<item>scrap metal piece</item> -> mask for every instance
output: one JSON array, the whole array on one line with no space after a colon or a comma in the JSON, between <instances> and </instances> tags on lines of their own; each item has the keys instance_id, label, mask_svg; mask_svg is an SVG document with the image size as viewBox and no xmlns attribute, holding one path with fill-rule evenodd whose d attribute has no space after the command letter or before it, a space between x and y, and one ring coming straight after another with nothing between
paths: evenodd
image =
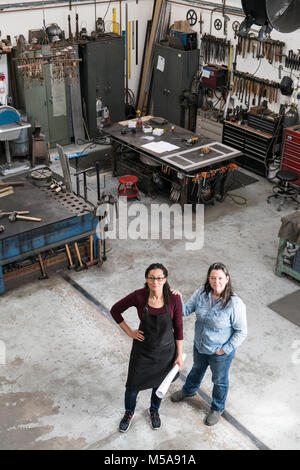
<instances>
[{"instance_id":1,"label":"scrap metal piece","mask_svg":"<svg viewBox=\"0 0 300 470\"><path fill-rule=\"evenodd\" d=\"M67 192L72 192L72 185L70 172L69 163L67 155L63 152L63 147L58 144L56 144L56 145L62 168L64 179L65 184Z\"/></svg>"}]
</instances>

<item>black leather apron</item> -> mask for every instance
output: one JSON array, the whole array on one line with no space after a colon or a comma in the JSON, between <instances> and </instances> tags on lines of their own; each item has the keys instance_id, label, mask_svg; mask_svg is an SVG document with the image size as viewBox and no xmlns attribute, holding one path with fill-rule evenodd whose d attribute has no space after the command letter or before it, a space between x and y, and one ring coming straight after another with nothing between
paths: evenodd
<instances>
[{"instance_id":1,"label":"black leather apron","mask_svg":"<svg viewBox=\"0 0 300 470\"><path fill-rule=\"evenodd\" d=\"M168 373L172 369L176 356L176 347L173 330L173 325L171 315L168 307L166 304L166 313L158 315L152 315L148 313L148 304L144 307L141 325L141 329L144 333L144 341L142 342L134 339L130 357L126 387L130 391L137 391L158 387Z\"/></svg>"}]
</instances>

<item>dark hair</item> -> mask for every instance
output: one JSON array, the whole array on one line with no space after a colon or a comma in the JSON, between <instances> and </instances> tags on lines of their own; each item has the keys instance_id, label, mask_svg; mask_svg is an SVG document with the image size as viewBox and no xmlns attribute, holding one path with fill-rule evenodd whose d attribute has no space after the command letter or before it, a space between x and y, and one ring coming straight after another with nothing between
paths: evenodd
<instances>
[{"instance_id":1,"label":"dark hair","mask_svg":"<svg viewBox=\"0 0 300 470\"><path fill-rule=\"evenodd\" d=\"M224 264L222 263L213 263L209 268L207 274L206 283L205 281L204 291L208 294L212 289L209 280L210 274L212 270L222 270L226 276L230 277L229 278L228 282L221 296L223 300L222 305L224 309L228 303L230 299L234 294L232 287L230 275L228 270Z\"/></svg>"},{"instance_id":2,"label":"dark hair","mask_svg":"<svg viewBox=\"0 0 300 470\"><path fill-rule=\"evenodd\" d=\"M165 277L166 279L168 276L168 272L167 268L163 265L159 263L153 263L146 269L145 274L145 278L147 278L150 271L155 269L159 269L162 270ZM170 298L172 294L168 282L165 282L163 286L163 292L165 306L166 305L170 304L169 303ZM149 287L146 281L145 286L147 289L148 295L149 293Z\"/></svg>"}]
</instances>

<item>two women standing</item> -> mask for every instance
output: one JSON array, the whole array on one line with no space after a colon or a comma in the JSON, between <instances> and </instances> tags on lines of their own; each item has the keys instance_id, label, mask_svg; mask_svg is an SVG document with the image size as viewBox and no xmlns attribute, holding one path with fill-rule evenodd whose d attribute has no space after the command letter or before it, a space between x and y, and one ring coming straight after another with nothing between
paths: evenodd
<instances>
[{"instance_id":1,"label":"two women standing","mask_svg":"<svg viewBox=\"0 0 300 470\"><path fill-rule=\"evenodd\" d=\"M118 324L133 340L125 392L125 413L118 428L122 433L128 430L134 414L138 392L152 387L151 401L149 411L153 429L159 429L161 425L160 417L158 412L161 402L155 392L162 381L174 364L178 364L180 371L183 366L183 326L182 317L195 312L196 316L194 343L194 363L183 388L172 395L170 400L177 402L196 393L209 365L212 372L213 389L211 411L204 424L215 425L224 410L229 387L228 372L236 349L247 336L246 308L241 299L233 292L229 272L222 263L214 263L208 270L206 282L193 295L186 305L181 300L181 294L177 291L171 290L167 281L168 271L162 264L151 264L145 272L146 283L144 288L133 292L112 307L111 314ZM131 306L136 306L140 320L139 330L132 330L123 319L122 313Z\"/></svg>"}]
</instances>

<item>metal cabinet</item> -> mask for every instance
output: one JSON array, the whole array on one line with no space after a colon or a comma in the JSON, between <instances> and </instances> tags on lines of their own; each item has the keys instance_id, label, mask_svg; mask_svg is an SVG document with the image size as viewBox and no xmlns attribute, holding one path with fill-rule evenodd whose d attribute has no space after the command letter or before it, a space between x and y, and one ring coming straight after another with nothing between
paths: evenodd
<instances>
[{"instance_id":1,"label":"metal cabinet","mask_svg":"<svg viewBox=\"0 0 300 470\"><path fill-rule=\"evenodd\" d=\"M16 78L19 102L20 106L27 113L27 119L31 124L33 130L36 122L38 122L42 131L46 136L46 140L53 148L57 142L62 145L66 145L70 143L70 135L68 117L67 88L65 81L53 79L52 74L52 64L48 63L41 66L44 69L40 80L30 80L29 84L24 81L24 76L16 66Z\"/></svg>"},{"instance_id":2,"label":"metal cabinet","mask_svg":"<svg viewBox=\"0 0 300 470\"><path fill-rule=\"evenodd\" d=\"M267 169L273 155L273 149L274 135L262 131L248 126L228 121L224 121L222 142L227 145L241 151L244 154L236 159L236 163L242 167L247 169L266 178Z\"/></svg>"},{"instance_id":3,"label":"metal cabinet","mask_svg":"<svg viewBox=\"0 0 300 470\"><path fill-rule=\"evenodd\" d=\"M159 44L155 44L154 51L153 72L151 112L156 116L160 116L177 125L184 127L184 114L180 102L180 96L184 90L188 90L191 88L192 80L198 69L199 54L199 50L186 51L172 48L168 46Z\"/></svg>"},{"instance_id":4,"label":"metal cabinet","mask_svg":"<svg viewBox=\"0 0 300 470\"><path fill-rule=\"evenodd\" d=\"M96 100L101 99L103 105L108 107L111 123L117 122L125 119L124 82L124 42L123 37L113 33L109 33L96 41L89 41L80 45L80 57L82 58L81 69L81 80L82 94L87 121L87 125L90 137L95 137L98 135L96 109Z\"/></svg>"}]
</instances>

